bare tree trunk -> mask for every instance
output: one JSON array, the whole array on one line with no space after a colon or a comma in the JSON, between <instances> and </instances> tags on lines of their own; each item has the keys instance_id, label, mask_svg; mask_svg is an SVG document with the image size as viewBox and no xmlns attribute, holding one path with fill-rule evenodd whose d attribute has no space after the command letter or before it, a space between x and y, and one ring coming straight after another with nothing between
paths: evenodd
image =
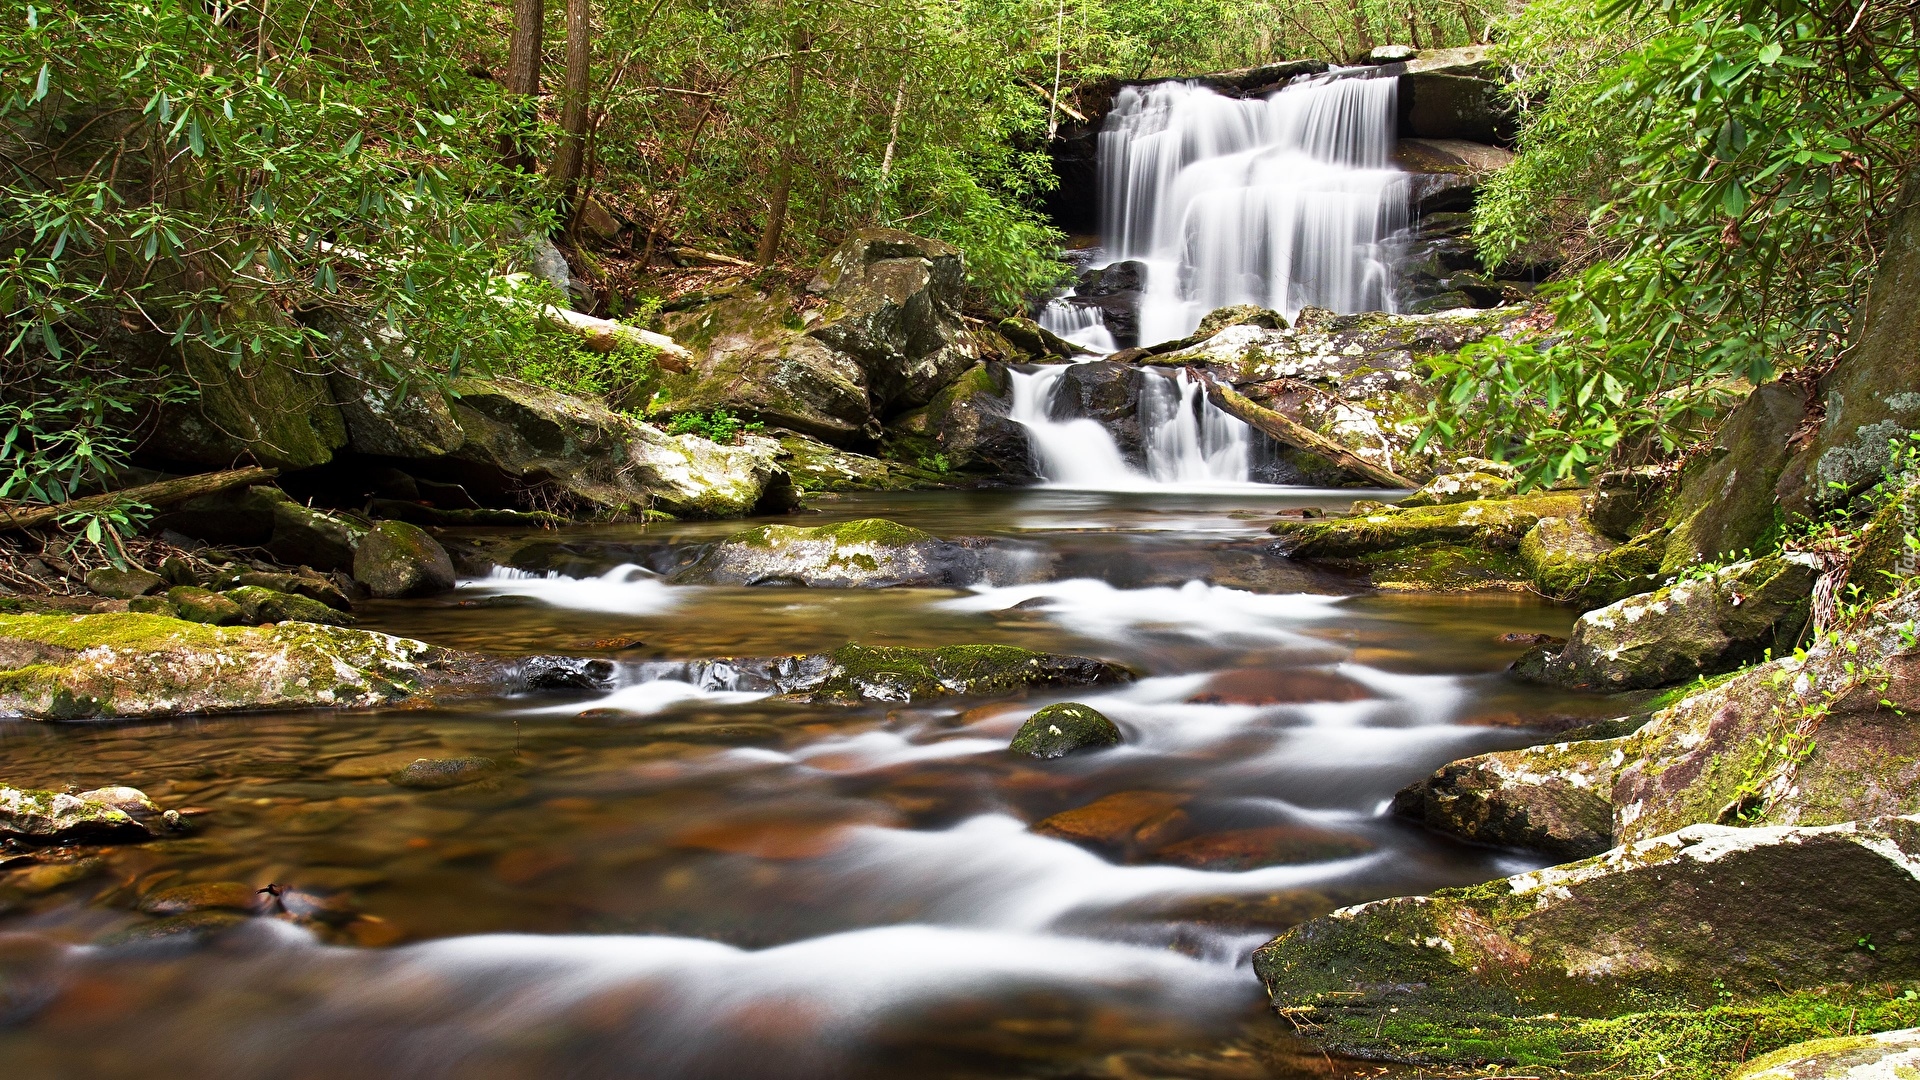
<instances>
[{"instance_id":1,"label":"bare tree trunk","mask_svg":"<svg viewBox=\"0 0 1920 1080\"><path fill-rule=\"evenodd\" d=\"M578 217L579 209L576 205L584 160L584 146L589 113L591 49L591 0L566 0L566 51L561 123L562 137L551 174L561 193L561 203L570 232L572 222Z\"/></svg>"},{"instance_id":2,"label":"bare tree trunk","mask_svg":"<svg viewBox=\"0 0 1920 1080\"><path fill-rule=\"evenodd\" d=\"M756 261L761 267L771 266L777 255L791 193L792 167L797 141L804 86L805 56L809 44L807 32L797 28L793 32L788 71L788 93L783 144L775 163L768 217L757 251Z\"/></svg>"},{"instance_id":3,"label":"bare tree trunk","mask_svg":"<svg viewBox=\"0 0 1920 1080\"><path fill-rule=\"evenodd\" d=\"M502 138L502 155L508 166L529 174L535 169L531 154L521 138L521 129L534 113L531 98L539 92L544 22L544 0L514 0L512 33L510 39L505 88L509 94L525 99L516 103L519 107Z\"/></svg>"}]
</instances>

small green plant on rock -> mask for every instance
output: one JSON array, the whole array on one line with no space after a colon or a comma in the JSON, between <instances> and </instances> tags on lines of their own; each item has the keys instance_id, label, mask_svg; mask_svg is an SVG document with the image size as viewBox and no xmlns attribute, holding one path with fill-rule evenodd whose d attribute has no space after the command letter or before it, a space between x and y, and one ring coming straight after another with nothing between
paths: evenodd
<instances>
[{"instance_id":1,"label":"small green plant on rock","mask_svg":"<svg viewBox=\"0 0 1920 1080\"><path fill-rule=\"evenodd\" d=\"M709 412L691 412L678 414L669 421L666 430L669 435L691 434L700 436L716 443L729 444L738 442L743 435L764 430L764 424L759 421L746 421L724 408L717 408Z\"/></svg>"}]
</instances>

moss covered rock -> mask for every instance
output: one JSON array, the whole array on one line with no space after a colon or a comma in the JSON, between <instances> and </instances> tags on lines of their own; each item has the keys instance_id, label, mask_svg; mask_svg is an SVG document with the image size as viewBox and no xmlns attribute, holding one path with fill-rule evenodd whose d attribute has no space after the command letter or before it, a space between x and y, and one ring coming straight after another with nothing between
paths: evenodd
<instances>
[{"instance_id":1,"label":"moss covered rock","mask_svg":"<svg viewBox=\"0 0 1920 1080\"><path fill-rule=\"evenodd\" d=\"M398 520L377 523L361 540L354 555L353 570L355 579L365 585L376 597L392 598L437 593L453 588L455 573L449 556L439 543L419 527Z\"/></svg>"},{"instance_id":2,"label":"moss covered rock","mask_svg":"<svg viewBox=\"0 0 1920 1080\"><path fill-rule=\"evenodd\" d=\"M930 649L871 647L849 644L832 653L819 684L804 689L815 699L831 701L915 701L951 696L1011 695L1033 687L1107 685L1132 681L1132 672L1119 665L1086 657L1044 653L1006 645L956 645Z\"/></svg>"},{"instance_id":3,"label":"moss covered rock","mask_svg":"<svg viewBox=\"0 0 1920 1080\"><path fill-rule=\"evenodd\" d=\"M254 585L246 585L220 594L240 607L244 623L295 621L340 626L352 625L353 616L310 598Z\"/></svg>"},{"instance_id":4,"label":"moss covered rock","mask_svg":"<svg viewBox=\"0 0 1920 1080\"><path fill-rule=\"evenodd\" d=\"M1694 564L1763 553L1776 546L1781 523L1773 491L1792 452L1788 442L1805 417L1808 399L1803 387L1775 382L1759 387L1727 417L1705 454L1695 458L1684 473L1666 523L1671 530L1662 569L1674 573Z\"/></svg>"},{"instance_id":5,"label":"moss covered rock","mask_svg":"<svg viewBox=\"0 0 1920 1080\"><path fill-rule=\"evenodd\" d=\"M106 597L129 600L163 589L166 583L160 575L136 566L126 568L106 567L95 569L85 575L85 584L90 591Z\"/></svg>"},{"instance_id":6,"label":"moss covered rock","mask_svg":"<svg viewBox=\"0 0 1920 1080\"><path fill-rule=\"evenodd\" d=\"M188 622L220 626L234 625L246 620L246 611L233 598L196 586L176 586L168 591L166 599L179 618Z\"/></svg>"},{"instance_id":7,"label":"moss covered rock","mask_svg":"<svg viewBox=\"0 0 1920 1080\"><path fill-rule=\"evenodd\" d=\"M964 257L959 248L889 228L860 229L822 262L807 290L829 300L824 321L808 330L809 335L859 362L866 374L868 390L875 412L884 417L927 404L935 394L976 362L977 351L960 321L966 279Z\"/></svg>"},{"instance_id":8,"label":"moss covered rock","mask_svg":"<svg viewBox=\"0 0 1920 1080\"><path fill-rule=\"evenodd\" d=\"M70 794L44 790L24 789L0 783L0 840L14 840L32 844L55 844L72 842L139 841L173 830L170 821L178 822L178 815L166 816L137 789L118 787Z\"/></svg>"},{"instance_id":9,"label":"moss covered rock","mask_svg":"<svg viewBox=\"0 0 1920 1080\"><path fill-rule=\"evenodd\" d=\"M786 433L779 436L780 454L779 463L791 477L796 490L808 492L896 491L938 486L939 475L929 470L845 450L803 435Z\"/></svg>"},{"instance_id":10,"label":"moss covered rock","mask_svg":"<svg viewBox=\"0 0 1920 1080\"><path fill-rule=\"evenodd\" d=\"M308 566L323 570L351 570L360 540L366 535L367 527L360 522L299 504L276 489L262 487L253 492L255 498L267 500L271 505L272 532L266 546L270 554L283 563Z\"/></svg>"},{"instance_id":11,"label":"moss covered rock","mask_svg":"<svg viewBox=\"0 0 1920 1080\"><path fill-rule=\"evenodd\" d=\"M1730 1080L1913 1080L1920 1075L1920 1027L1892 1031L1818 1039L1796 1044L1756 1058L1736 1071Z\"/></svg>"},{"instance_id":12,"label":"moss covered rock","mask_svg":"<svg viewBox=\"0 0 1920 1080\"><path fill-rule=\"evenodd\" d=\"M1920 729L1911 718L1920 712L1920 647L1914 643L1920 596L1908 594L1882 604L1837 634L1825 635L1799 656L1787 656L1711 684L1656 713L1639 735L1640 754L1621 769L1613 790L1616 838L1628 843L1702 820L1814 825L1920 812Z\"/></svg>"},{"instance_id":13,"label":"moss covered rock","mask_svg":"<svg viewBox=\"0 0 1920 1080\"><path fill-rule=\"evenodd\" d=\"M1596 855L1613 846L1613 783L1620 768L1638 756L1638 736L1615 739L1565 742L1477 756L1453 762L1395 795L1393 811L1441 831L1486 844L1537 850L1558 858L1575 859Z\"/></svg>"},{"instance_id":14,"label":"moss covered rock","mask_svg":"<svg viewBox=\"0 0 1920 1080\"><path fill-rule=\"evenodd\" d=\"M1071 702L1048 705L1035 712L1022 726L1011 741L1009 749L1016 753L1043 759L1055 759L1079 750L1103 748L1120 744L1124 740L1121 731L1108 717L1087 705Z\"/></svg>"},{"instance_id":15,"label":"moss covered rock","mask_svg":"<svg viewBox=\"0 0 1920 1080\"><path fill-rule=\"evenodd\" d=\"M1651 534L1628 544L1618 544L1594 529L1584 516L1543 518L1522 539L1518 552L1536 589L1547 596L1591 607L1604 604L1656 587L1665 541L1665 534Z\"/></svg>"},{"instance_id":16,"label":"moss covered rock","mask_svg":"<svg viewBox=\"0 0 1920 1080\"><path fill-rule=\"evenodd\" d=\"M1471 545L1512 551L1543 517L1573 517L1579 513L1580 493L1552 492L1513 498L1401 509L1379 509L1345 518L1276 522L1268 531L1279 537L1281 551L1295 558L1349 557L1437 543Z\"/></svg>"},{"instance_id":17,"label":"moss covered rock","mask_svg":"<svg viewBox=\"0 0 1920 1080\"><path fill-rule=\"evenodd\" d=\"M1517 555L1508 550L1453 543L1434 543L1373 553L1350 559L1333 560L1334 564L1365 573L1373 587L1386 591L1431 592L1523 591L1531 587L1527 568Z\"/></svg>"},{"instance_id":18,"label":"moss covered rock","mask_svg":"<svg viewBox=\"0 0 1920 1080\"><path fill-rule=\"evenodd\" d=\"M431 681L431 667L440 654L422 642L375 633L290 621L268 628L222 628L146 614L107 614L68 617L45 615L0 616L0 712L47 720L131 718L325 706L372 706L406 699Z\"/></svg>"},{"instance_id":19,"label":"moss covered rock","mask_svg":"<svg viewBox=\"0 0 1920 1080\"><path fill-rule=\"evenodd\" d=\"M978 363L933 396L927 406L898 416L888 427L888 456L909 460L945 458L951 471L1018 481L1036 476L1024 427L1010 419L1011 385L1006 366L996 363Z\"/></svg>"},{"instance_id":20,"label":"moss covered rock","mask_svg":"<svg viewBox=\"0 0 1920 1080\"><path fill-rule=\"evenodd\" d=\"M1888 492L1859 535L1847 572L1848 591L1857 600L1876 600L1890 596L1920 573L1920 482Z\"/></svg>"},{"instance_id":21,"label":"moss covered rock","mask_svg":"<svg viewBox=\"0 0 1920 1080\"><path fill-rule=\"evenodd\" d=\"M1920 937L1912 933L1912 913L1920 903L1920 882L1910 869L1920 852L1920 817L1812 828L1736 828L1699 824L1581 861L1468 888L1366 903L1302 924L1255 952L1254 967L1275 1005L1299 1022L1321 1025L1316 1036L1345 1051L1423 1061L1513 1060L1516 1041L1488 1036L1541 1023L1555 1029L1570 1020L1721 1005L1729 995L1766 994L1840 983L1890 983L1920 977Z\"/></svg>"},{"instance_id":22,"label":"moss covered rock","mask_svg":"<svg viewBox=\"0 0 1920 1080\"><path fill-rule=\"evenodd\" d=\"M1509 494L1514 486L1511 478L1485 472L1470 471L1437 474L1418 490L1398 503L1402 507L1428 506L1502 498Z\"/></svg>"},{"instance_id":23,"label":"moss covered rock","mask_svg":"<svg viewBox=\"0 0 1920 1080\"><path fill-rule=\"evenodd\" d=\"M1515 665L1515 674L1524 679L1581 689L1610 691L1642 689L1669 685L1701 675L1727 671L1772 652L1789 652L1808 619L1812 590L1821 568L1811 556L1791 553L1735 564L1583 614L1563 649L1532 651Z\"/></svg>"},{"instance_id":24,"label":"moss covered rock","mask_svg":"<svg viewBox=\"0 0 1920 1080\"><path fill-rule=\"evenodd\" d=\"M946 541L925 532L881 519L862 519L815 527L768 525L737 533L714 546L676 579L681 581L726 585L800 585L830 588L967 585L980 579L987 549L979 541Z\"/></svg>"}]
</instances>

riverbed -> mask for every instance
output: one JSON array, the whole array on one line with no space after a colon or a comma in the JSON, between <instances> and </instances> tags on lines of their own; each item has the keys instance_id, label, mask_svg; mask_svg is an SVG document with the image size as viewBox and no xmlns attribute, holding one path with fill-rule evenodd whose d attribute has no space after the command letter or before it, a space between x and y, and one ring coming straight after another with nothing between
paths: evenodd
<instances>
[{"instance_id":1,"label":"riverbed","mask_svg":"<svg viewBox=\"0 0 1920 1080\"><path fill-rule=\"evenodd\" d=\"M366 604L359 625L471 650L606 657L621 672L617 688L349 713L286 713L148 724L0 724L6 780L33 788L129 784L190 815L190 836L97 852L81 863L0 868L0 1058L9 1077L942 1077L1346 1075L1299 1049L1263 1004L1247 955L1278 931L1343 904L1482 881L1542 864L1528 854L1460 845L1388 815L1393 792L1453 758L1523 744L1596 715L1597 703L1511 682L1501 673L1526 647L1502 635L1567 632L1574 612L1525 594L1391 595L1272 555L1262 530L1280 510L1353 496L1250 487L1198 495L1041 490L842 497L789 524L880 516L944 536L988 535L1032 554L1023 571L961 589L827 590L669 585L652 571L742 526L739 522L577 528L533 537L519 571L469 581L445 597ZM1132 686L1011 698L839 706L796 704L719 686L643 678L651 661L824 651L850 641L895 647L991 642L1113 659L1140 673ZM142 903L168 889L223 882L296 891L328 905L319 919L251 918L216 932L156 936ZM1013 731L1040 705L1069 698L1095 706L1124 730L1123 747L1043 762L1006 752ZM425 791L396 787L387 777L415 758L486 757L497 767L481 784Z\"/></svg>"}]
</instances>

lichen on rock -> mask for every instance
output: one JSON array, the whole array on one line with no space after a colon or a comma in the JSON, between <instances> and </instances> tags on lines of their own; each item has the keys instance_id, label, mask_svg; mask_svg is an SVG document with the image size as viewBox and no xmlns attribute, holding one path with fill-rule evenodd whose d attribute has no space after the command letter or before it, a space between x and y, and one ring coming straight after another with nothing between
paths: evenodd
<instances>
[{"instance_id":1,"label":"lichen on rock","mask_svg":"<svg viewBox=\"0 0 1920 1080\"><path fill-rule=\"evenodd\" d=\"M1639 756L1639 735L1620 738L1556 743L1472 757L1446 764L1429 777L1396 793L1392 810L1438 830L1486 844L1535 850L1560 858L1576 859L1596 855L1613 846L1613 785L1619 769Z\"/></svg>"},{"instance_id":2,"label":"lichen on rock","mask_svg":"<svg viewBox=\"0 0 1920 1080\"><path fill-rule=\"evenodd\" d=\"M1578 515L1580 493L1549 492L1502 499L1400 509L1381 509L1344 518L1276 522L1268 531L1281 538L1280 548L1294 558L1350 557L1433 543L1470 544L1512 551L1543 517Z\"/></svg>"},{"instance_id":3,"label":"lichen on rock","mask_svg":"<svg viewBox=\"0 0 1920 1080\"><path fill-rule=\"evenodd\" d=\"M1012 752L1042 759L1055 759L1080 750L1102 748L1120 744L1124 740L1121 731L1108 717L1087 705L1074 702L1064 702L1047 706L1037 711L1025 721L1008 746Z\"/></svg>"}]
</instances>

